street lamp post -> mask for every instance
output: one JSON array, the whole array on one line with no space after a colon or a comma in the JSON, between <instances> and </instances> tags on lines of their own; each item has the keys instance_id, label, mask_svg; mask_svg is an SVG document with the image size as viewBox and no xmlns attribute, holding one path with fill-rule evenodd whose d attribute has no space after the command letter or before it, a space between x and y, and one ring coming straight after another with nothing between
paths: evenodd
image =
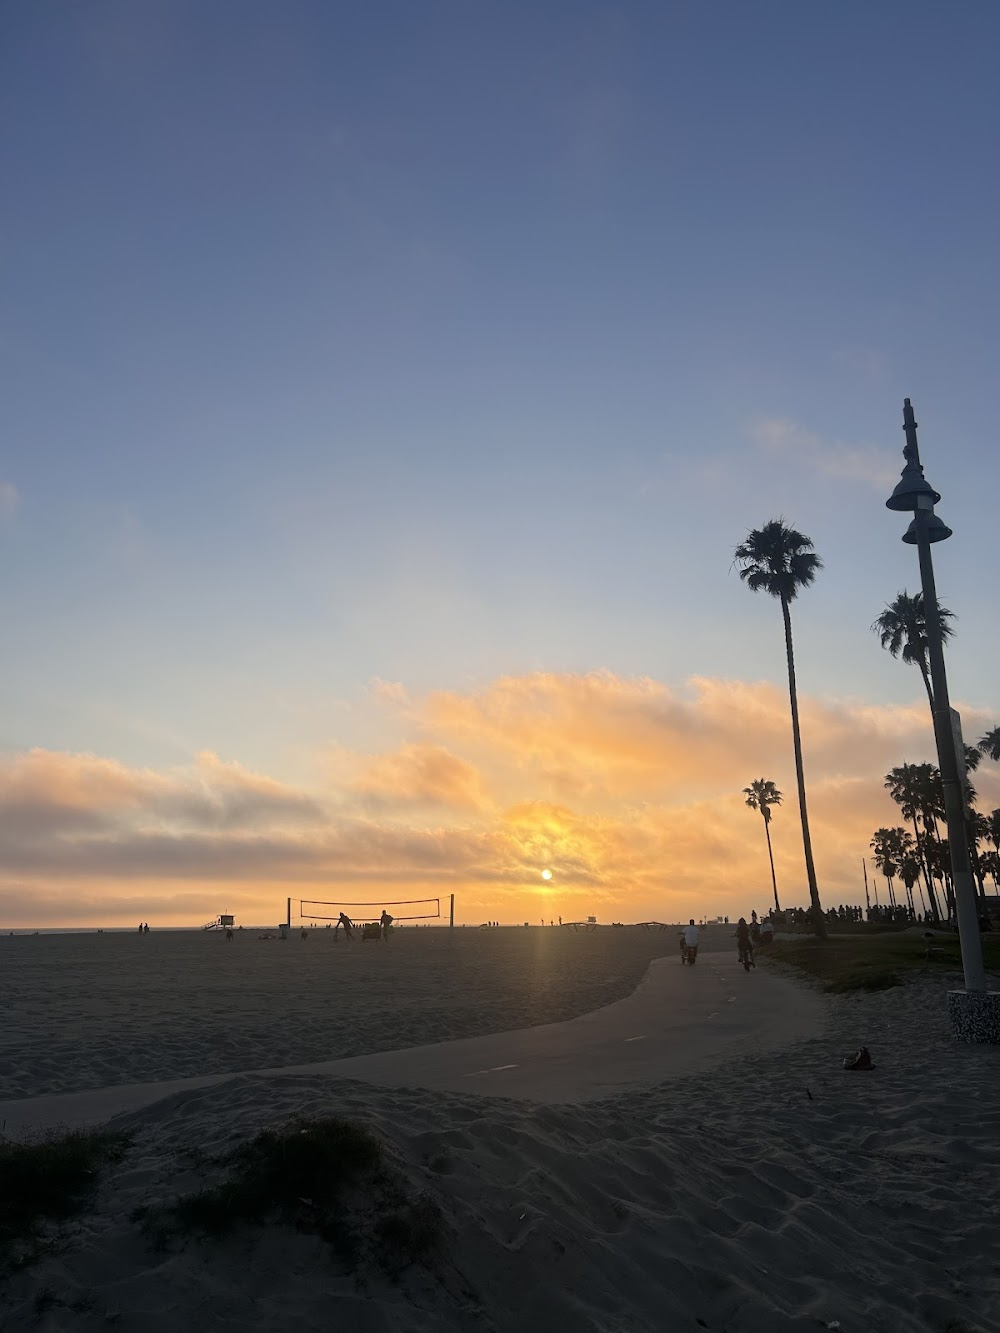
<instances>
[{"instance_id":1,"label":"street lamp post","mask_svg":"<svg viewBox=\"0 0 1000 1333\"><path fill-rule=\"evenodd\" d=\"M900 480L886 504L889 509L915 515L902 541L917 546L920 570L933 700L933 719L938 762L943 784L947 829L966 991L949 992L949 1010L954 1035L962 1040L1000 1042L1000 992L987 992L978 919L977 900L969 853L965 806L964 775L959 766L959 751L952 720L931 551L931 544L949 538L953 533L933 511L941 497L926 480L920 463L914 414L909 398L905 400L903 413L906 442L903 452L906 462Z\"/></svg>"}]
</instances>

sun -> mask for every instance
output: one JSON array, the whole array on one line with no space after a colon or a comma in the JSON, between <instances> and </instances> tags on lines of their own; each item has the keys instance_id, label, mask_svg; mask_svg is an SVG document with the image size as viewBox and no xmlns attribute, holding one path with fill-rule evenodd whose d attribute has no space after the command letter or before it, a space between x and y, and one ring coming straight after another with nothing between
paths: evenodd
<instances>
[{"instance_id":1,"label":"sun","mask_svg":"<svg viewBox=\"0 0 1000 1333\"><path fill-rule=\"evenodd\" d=\"M552 871L549 869L543 869L541 872L541 876L545 881L551 880L552 876Z\"/></svg>"}]
</instances>

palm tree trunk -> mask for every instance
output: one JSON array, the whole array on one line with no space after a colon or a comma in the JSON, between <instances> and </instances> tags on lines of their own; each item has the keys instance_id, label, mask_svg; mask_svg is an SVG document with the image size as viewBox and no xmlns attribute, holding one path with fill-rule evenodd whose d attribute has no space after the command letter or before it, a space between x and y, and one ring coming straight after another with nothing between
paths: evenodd
<instances>
[{"instance_id":1,"label":"palm tree trunk","mask_svg":"<svg viewBox=\"0 0 1000 1333\"><path fill-rule=\"evenodd\" d=\"M955 903L951 877L946 867L950 864L950 859L943 856L942 841L936 815L930 818L930 827L938 848L938 862L942 869L942 874L949 921L955 920Z\"/></svg>"},{"instance_id":2,"label":"palm tree trunk","mask_svg":"<svg viewBox=\"0 0 1000 1333\"><path fill-rule=\"evenodd\" d=\"M912 819L914 831L915 841L932 910L935 920L940 920L940 915L936 898L932 885L931 877L925 852L922 843L918 827L915 807L913 811Z\"/></svg>"},{"instance_id":3,"label":"palm tree trunk","mask_svg":"<svg viewBox=\"0 0 1000 1333\"><path fill-rule=\"evenodd\" d=\"M782 595L781 602L784 626L793 736L793 743L805 862L811 902L815 935L821 939L826 939L827 933L822 911L816 878L809 828L797 700L792 633L788 599Z\"/></svg>"},{"instance_id":4,"label":"palm tree trunk","mask_svg":"<svg viewBox=\"0 0 1000 1333\"><path fill-rule=\"evenodd\" d=\"M772 879L772 883L776 912L780 913L780 907L777 892L775 870L772 850L769 833L769 819L765 816L764 820Z\"/></svg>"},{"instance_id":5,"label":"palm tree trunk","mask_svg":"<svg viewBox=\"0 0 1000 1333\"><path fill-rule=\"evenodd\" d=\"M923 655L919 659L919 665L924 683L933 720L934 716L934 705L932 689L927 664Z\"/></svg>"},{"instance_id":6,"label":"palm tree trunk","mask_svg":"<svg viewBox=\"0 0 1000 1333\"><path fill-rule=\"evenodd\" d=\"M967 840L969 848L971 865L975 879L978 885L979 909L982 915L986 916L986 893L984 879L979 856L978 849L971 825L971 820L967 817L966 822Z\"/></svg>"}]
</instances>

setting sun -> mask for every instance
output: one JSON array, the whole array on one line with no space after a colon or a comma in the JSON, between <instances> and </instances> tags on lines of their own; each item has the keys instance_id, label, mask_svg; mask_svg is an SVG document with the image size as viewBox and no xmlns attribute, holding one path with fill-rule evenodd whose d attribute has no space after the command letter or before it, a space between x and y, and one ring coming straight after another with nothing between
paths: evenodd
<instances>
[{"instance_id":1,"label":"setting sun","mask_svg":"<svg viewBox=\"0 0 1000 1333\"><path fill-rule=\"evenodd\" d=\"M547 881L552 879L552 871L548 869L543 869L541 873L542 878Z\"/></svg>"}]
</instances>

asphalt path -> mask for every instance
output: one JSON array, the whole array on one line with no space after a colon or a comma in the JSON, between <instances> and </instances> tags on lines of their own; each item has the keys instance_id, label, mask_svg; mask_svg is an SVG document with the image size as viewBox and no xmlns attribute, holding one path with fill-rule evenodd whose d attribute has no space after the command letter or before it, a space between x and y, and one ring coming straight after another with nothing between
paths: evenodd
<instances>
[{"instance_id":1,"label":"asphalt path","mask_svg":"<svg viewBox=\"0 0 1000 1333\"><path fill-rule=\"evenodd\" d=\"M676 956L656 959L632 995L603 1008L565 1022L325 1062L89 1090L0 1103L0 1132L10 1135L103 1124L118 1115L145 1108L178 1092L212 1086L247 1076L263 1079L294 1073L357 1080L384 1087L414 1087L553 1103L575 1103L606 1098L712 1068L741 1053L773 1051L819 1032L825 1006L820 996L759 969L745 973L732 952L702 952L695 967L682 966Z\"/></svg>"}]
</instances>

